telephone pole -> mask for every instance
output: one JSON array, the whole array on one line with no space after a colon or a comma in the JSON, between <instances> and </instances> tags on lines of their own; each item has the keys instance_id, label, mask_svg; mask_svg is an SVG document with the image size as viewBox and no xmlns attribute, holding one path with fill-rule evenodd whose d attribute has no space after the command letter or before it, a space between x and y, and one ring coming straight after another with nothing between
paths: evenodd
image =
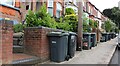
<instances>
[{"instance_id":1,"label":"telephone pole","mask_svg":"<svg viewBox=\"0 0 120 66\"><path fill-rule=\"evenodd\" d=\"M82 51L82 45L83 41L82 43L83 33L83 22L82 24L83 20L82 17L83 13L83 9L82 0L79 0L78 3L78 40L77 44L78 42L77 47L77 51Z\"/></svg>"}]
</instances>

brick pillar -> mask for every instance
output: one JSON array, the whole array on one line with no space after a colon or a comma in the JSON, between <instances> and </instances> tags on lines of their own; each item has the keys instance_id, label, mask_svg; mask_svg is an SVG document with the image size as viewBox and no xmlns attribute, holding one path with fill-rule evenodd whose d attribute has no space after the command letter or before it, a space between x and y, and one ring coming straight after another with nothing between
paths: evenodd
<instances>
[{"instance_id":1,"label":"brick pillar","mask_svg":"<svg viewBox=\"0 0 120 66\"><path fill-rule=\"evenodd\" d=\"M0 41L0 65L3 64L10 64L12 62L12 58L13 54L12 53L13 39L13 34L12 25L13 25L12 21L4 20L0 20L0 38L1 36Z\"/></svg>"}]
</instances>

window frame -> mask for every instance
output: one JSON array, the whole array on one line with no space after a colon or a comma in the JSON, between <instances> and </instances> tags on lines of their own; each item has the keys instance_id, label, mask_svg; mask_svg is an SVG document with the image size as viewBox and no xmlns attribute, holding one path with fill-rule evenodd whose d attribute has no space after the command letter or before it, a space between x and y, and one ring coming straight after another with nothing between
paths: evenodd
<instances>
[{"instance_id":1,"label":"window frame","mask_svg":"<svg viewBox=\"0 0 120 66\"><path fill-rule=\"evenodd\" d=\"M15 7L15 0L12 0L12 5L7 3L7 1L5 2L0 2L0 4L6 5L11 7Z\"/></svg>"},{"instance_id":2,"label":"window frame","mask_svg":"<svg viewBox=\"0 0 120 66\"><path fill-rule=\"evenodd\" d=\"M60 2L57 2L56 4L56 17L58 18L60 18L62 9L62 6ZM57 17L57 11L59 11L59 16ZM60 5L61 9L57 9L59 8L57 5Z\"/></svg>"},{"instance_id":3,"label":"window frame","mask_svg":"<svg viewBox=\"0 0 120 66\"><path fill-rule=\"evenodd\" d=\"M53 7L48 7L48 12L51 16L55 15L53 13ZM52 9L52 15L49 11L49 9Z\"/></svg>"}]
</instances>

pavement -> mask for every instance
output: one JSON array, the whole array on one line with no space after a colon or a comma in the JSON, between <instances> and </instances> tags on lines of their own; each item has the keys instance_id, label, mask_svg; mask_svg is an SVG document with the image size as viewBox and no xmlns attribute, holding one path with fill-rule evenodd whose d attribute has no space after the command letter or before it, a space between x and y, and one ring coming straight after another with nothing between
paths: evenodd
<instances>
[{"instance_id":1,"label":"pavement","mask_svg":"<svg viewBox=\"0 0 120 66\"><path fill-rule=\"evenodd\" d=\"M41 64L109 64L110 61L115 51L115 49L117 45L117 38L113 39L110 40L110 41L99 43L98 44L96 47L94 47L90 50L76 51L75 56L76 57L74 57L68 61L66 61L59 63L48 61Z\"/></svg>"}]
</instances>

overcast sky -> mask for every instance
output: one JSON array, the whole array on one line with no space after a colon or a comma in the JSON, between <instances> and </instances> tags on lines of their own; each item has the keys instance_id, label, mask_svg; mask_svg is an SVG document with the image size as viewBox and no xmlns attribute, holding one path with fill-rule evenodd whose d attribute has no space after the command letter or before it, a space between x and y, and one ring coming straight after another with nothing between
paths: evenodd
<instances>
[{"instance_id":1,"label":"overcast sky","mask_svg":"<svg viewBox=\"0 0 120 66\"><path fill-rule=\"evenodd\" d=\"M88 0L93 4L101 11L102 11L107 8L111 8L115 6L118 6L118 3L120 0Z\"/></svg>"}]
</instances>

